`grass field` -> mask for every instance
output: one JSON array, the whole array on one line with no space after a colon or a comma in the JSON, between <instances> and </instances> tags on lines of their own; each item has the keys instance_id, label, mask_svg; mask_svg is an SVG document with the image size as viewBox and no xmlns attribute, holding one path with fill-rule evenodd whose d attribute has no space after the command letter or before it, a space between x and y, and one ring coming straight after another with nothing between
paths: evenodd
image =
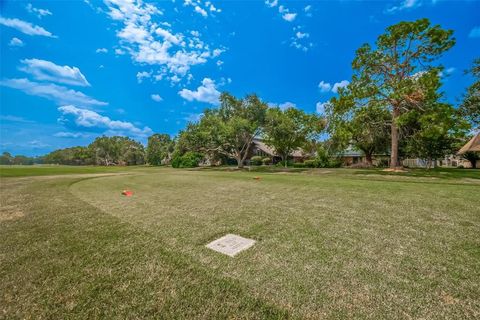
<instances>
[{"instance_id":1,"label":"grass field","mask_svg":"<svg viewBox=\"0 0 480 320\"><path fill-rule=\"evenodd\" d=\"M177 170L166 168L26 168L1 167L0 226L0 318L122 318L163 318L190 319L235 318L278 319L291 318L368 319L474 319L480 316L480 172L473 170L413 170L398 175L375 170L321 169L296 172L242 172L226 170ZM207 249L205 244L229 232L257 240L253 247L232 258ZM134 190L134 197L124 197L119 193L126 188Z\"/></svg>"}]
</instances>

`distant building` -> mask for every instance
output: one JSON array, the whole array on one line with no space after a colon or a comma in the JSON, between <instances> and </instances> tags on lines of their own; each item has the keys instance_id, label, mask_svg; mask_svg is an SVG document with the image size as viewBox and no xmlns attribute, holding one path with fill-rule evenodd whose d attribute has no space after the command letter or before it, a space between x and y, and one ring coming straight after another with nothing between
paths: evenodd
<instances>
[{"instance_id":1,"label":"distant building","mask_svg":"<svg viewBox=\"0 0 480 320\"><path fill-rule=\"evenodd\" d=\"M264 143L262 139L257 138L253 140L249 155L247 158L247 164L253 156L259 156L263 158L271 158L273 164L277 163L281 161L281 157L277 154L273 148ZM312 156L307 154L301 149L297 149L290 154L290 158L295 162L302 162Z\"/></svg>"}]
</instances>

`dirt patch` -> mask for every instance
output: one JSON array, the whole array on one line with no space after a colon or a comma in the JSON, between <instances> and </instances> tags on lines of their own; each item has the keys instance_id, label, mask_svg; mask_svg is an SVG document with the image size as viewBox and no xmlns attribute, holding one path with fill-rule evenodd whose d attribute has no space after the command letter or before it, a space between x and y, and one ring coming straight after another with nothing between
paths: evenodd
<instances>
[{"instance_id":1,"label":"dirt patch","mask_svg":"<svg viewBox=\"0 0 480 320\"><path fill-rule=\"evenodd\" d=\"M408 172L408 171L402 168L386 168L388 169L384 169L381 171L388 172L395 172L404 173Z\"/></svg>"},{"instance_id":2,"label":"dirt patch","mask_svg":"<svg viewBox=\"0 0 480 320\"><path fill-rule=\"evenodd\" d=\"M24 217L25 215L23 211L16 207L14 206L9 205L5 206L0 207L0 222L17 220Z\"/></svg>"}]
</instances>

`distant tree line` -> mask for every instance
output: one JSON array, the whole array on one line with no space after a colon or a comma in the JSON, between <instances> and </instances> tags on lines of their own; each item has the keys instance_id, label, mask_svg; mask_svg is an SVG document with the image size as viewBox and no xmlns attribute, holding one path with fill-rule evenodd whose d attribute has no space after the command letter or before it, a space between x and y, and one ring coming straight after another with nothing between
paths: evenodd
<instances>
[{"instance_id":1,"label":"distant tree line","mask_svg":"<svg viewBox=\"0 0 480 320\"><path fill-rule=\"evenodd\" d=\"M191 122L173 139L168 134L155 134L149 137L147 147L136 141L125 137L99 137L88 146L67 148L54 151L37 160L52 164L83 165L171 165L175 167L192 167L202 162L213 165L234 163L241 169L250 154L254 138L260 138L276 152L286 167L293 151L300 149L313 156L304 165L316 167L338 166L334 156L351 147L364 152L367 165L372 165L374 155L383 154L390 155L390 166L394 168L400 165L401 158L419 158L432 161L454 153L468 140L468 133L480 128L480 59L475 60L470 72L476 80L467 90L458 108L444 101L444 94L440 91L443 67L432 63L454 45L453 31L442 29L439 25L432 26L427 18L411 22L401 22L387 28L385 33L379 36L374 45L364 44L357 51L352 63L353 75L349 85L338 90L338 96L333 98L326 104L325 115L308 114L300 109L272 107L253 94L238 98L226 92L221 94L219 107L206 109L199 121ZM36 161L25 157L3 154L1 164L28 164ZM474 164L479 153L469 153L464 156ZM320 133L327 133L329 137L327 141L319 142ZM268 159L255 159L253 163L269 163Z\"/></svg>"}]
</instances>

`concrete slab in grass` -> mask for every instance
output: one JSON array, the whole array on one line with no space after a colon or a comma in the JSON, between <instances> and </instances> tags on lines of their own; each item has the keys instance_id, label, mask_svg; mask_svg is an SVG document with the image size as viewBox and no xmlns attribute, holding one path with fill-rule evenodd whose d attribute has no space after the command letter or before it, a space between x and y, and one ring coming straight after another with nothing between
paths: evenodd
<instances>
[{"instance_id":1,"label":"concrete slab in grass","mask_svg":"<svg viewBox=\"0 0 480 320\"><path fill-rule=\"evenodd\" d=\"M240 252L249 248L255 244L255 240L242 237L237 235L232 234L228 234L216 240L215 240L205 246L213 250L227 255L233 257Z\"/></svg>"}]
</instances>

